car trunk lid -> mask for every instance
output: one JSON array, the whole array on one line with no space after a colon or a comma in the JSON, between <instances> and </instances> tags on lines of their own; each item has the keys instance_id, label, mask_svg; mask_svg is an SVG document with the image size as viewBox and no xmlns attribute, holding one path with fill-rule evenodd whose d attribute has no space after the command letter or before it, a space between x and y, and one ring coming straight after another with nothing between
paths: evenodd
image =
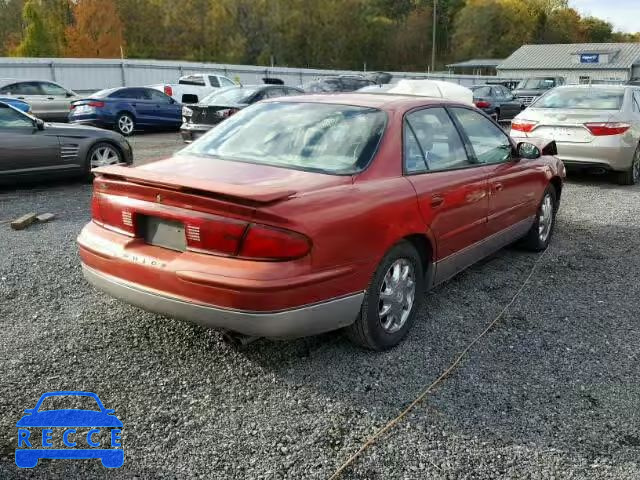
<instances>
[{"instance_id":1,"label":"car trunk lid","mask_svg":"<svg viewBox=\"0 0 640 480\"><path fill-rule=\"evenodd\" d=\"M563 110L559 111L552 109L528 109L524 115L530 121L538 122L529 135L538 137L551 138L557 142L570 143L587 143L591 142L596 138L585 125L586 123L610 122L614 116L619 111L613 110Z\"/></svg>"},{"instance_id":2,"label":"car trunk lid","mask_svg":"<svg viewBox=\"0 0 640 480\"><path fill-rule=\"evenodd\" d=\"M235 104L233 105L193 105L188 108L192 110L191 116L187 117L187 123L209 125L215 125L227 118L246 106L244 105Z\"/></svg>"}]
</instances>

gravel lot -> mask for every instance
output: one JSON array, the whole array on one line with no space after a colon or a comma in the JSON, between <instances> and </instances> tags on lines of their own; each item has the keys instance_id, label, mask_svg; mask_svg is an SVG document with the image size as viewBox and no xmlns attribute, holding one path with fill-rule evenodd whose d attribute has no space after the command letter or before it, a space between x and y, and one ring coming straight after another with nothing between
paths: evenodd
<instances>
[{"instance_id":1,"label":"gravel lot","mask_svg":"<svg viewBox=\"0 0 640 480\"><path fill-rule=\"evenodd\" d=\"M90 185L64 182L0 191L0 222L34 210L58 213L57 220L16 233L0 223L0 431L0 478L270 478L312 479L329 477L372 433L410 403L503 308L518 289L539 256L510 248L502 251L428 294L418 322L406 342L388 353L369 353L353 347L338 333L287 342L259 341L240 350L225 343L217 332L141 311L92 290L81 277L74 237L89 218ZM471 352L456 372L442 383L418 408L354 463L342 477L352 479L556 479L640 479L640 281L640 188L619 187L602 177L573 177L565 189L555 237L530 283L500 323ZM17 442L15 424L25 408L31 408L44 391L85 390L96 392L124 423L125 466L118 470L105 470L97 460L76 461L44 460L33 470L18 470L12 460ZM154 159L183 145L174 134L136 136L132 141L138 161Z\"/></svg>"}]
</instances>

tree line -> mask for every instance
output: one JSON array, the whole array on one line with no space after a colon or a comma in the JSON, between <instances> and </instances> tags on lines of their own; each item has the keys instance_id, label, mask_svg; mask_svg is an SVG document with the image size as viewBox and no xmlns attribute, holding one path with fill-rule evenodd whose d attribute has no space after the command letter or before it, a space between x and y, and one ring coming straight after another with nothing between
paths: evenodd
<instances>
[{"instance_id":1,"label":"tree line","mask_svg":"<svg viewBox=\"0 0 640 480\"><path fill-rule=\"evenodd\" d=\"M147 58L229 63L351 69L423 71L430 70L434 8L434 0L0 0L0 56L50 57ZM436 10L436 69L441 69L449 62L474 58L505 58L525 43L640 42L640 33L630 34L615 32L611 24L598 18L582 16L564 0L438 0Z\"/></svg>"}]
</instances>

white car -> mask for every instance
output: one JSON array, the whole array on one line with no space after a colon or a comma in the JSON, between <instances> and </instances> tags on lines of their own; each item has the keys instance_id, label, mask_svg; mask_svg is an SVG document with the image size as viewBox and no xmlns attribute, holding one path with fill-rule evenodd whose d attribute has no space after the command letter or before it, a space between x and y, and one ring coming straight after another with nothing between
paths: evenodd
<instances>
[{"instance_id":1,"label":"white car","mask_svg":"<svg viewBox=\"0 0 640 480\"><path fill-rule=\"evenodd\" d=\"M197 103L211 93L219 89L238 85L235 82L225 76L213 74L193 74L180 77L177 84L163 84L153 85L149 87L160 91L173 98L178 102L184 104Z\"/></svg>"}]
</instances>

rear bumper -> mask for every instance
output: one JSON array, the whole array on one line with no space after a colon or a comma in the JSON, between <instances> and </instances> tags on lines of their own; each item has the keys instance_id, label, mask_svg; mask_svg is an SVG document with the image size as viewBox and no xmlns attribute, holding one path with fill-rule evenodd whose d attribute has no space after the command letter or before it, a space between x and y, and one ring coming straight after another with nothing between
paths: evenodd
<instances>
[{"instance_id":1,"label":"rear bumper","mask_svg":"<svg viewBox=\"0 0 640 480\"><path fill-rule=\"evenodd\" d=\"M600 140L587 143L578 143L556 142L558 153L557 157L561 159L567 168L574 169L605 168L605 170L624 171L628 170L631 166L633 155L635 151L635 145L622 145L619 140Z\"/></svg>"},{"instance_id":2,"label":"rear bumper","mask_svg":"<svg viewBox=\"0 0 640 480\"><path fill-rule=\"evenodd\" d=\"M292 338L313 335L341 328L354 322L360 310L364 296L363 292L331 299L323 302L280 311L266 312L259 312L222 308L217 306L194 303L154 292L140 285L125 281L97 271L83 264L83 275L96 288L124 301L149 311L197 323L207 327L224 329L252 336Z\"/></svg>"},{"instance_id":3,"label":"rear bumper","mask_svg":"<svg viewBox=\"0 0 640 480\"><path fill-rule=\"evenodd\" d=\"M209 131L215 125L205 125L197 124L183 123L180 128L181 135L184 141L188 143L194 141Z\"/></svg>"}]
</instances>

